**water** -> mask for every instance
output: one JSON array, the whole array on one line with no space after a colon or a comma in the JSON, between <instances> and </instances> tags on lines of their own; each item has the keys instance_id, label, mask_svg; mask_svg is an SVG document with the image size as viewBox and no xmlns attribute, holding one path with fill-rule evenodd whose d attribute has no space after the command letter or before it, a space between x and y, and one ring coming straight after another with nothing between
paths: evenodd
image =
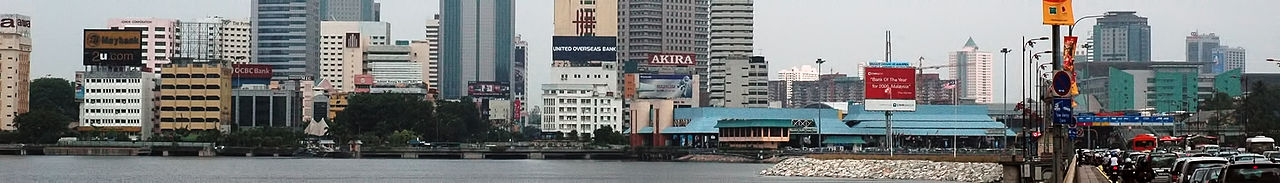
<instances>
[{"instance_id":1,"label":"water","mask_svg":"<svg viewBox=\"0 0 1280 183\"><path fill-rule=\"evenodd\" d=\"M767 164L662 162L604 161L576 160L441 160L419 159L312 159L245 157L138 157L124 156L118 157L96 156L0 156L0 182L921 182L912 181L857 180L807 177L773 177L756 175L761 171L773 165Z\"/></svg>"}]
</instances>

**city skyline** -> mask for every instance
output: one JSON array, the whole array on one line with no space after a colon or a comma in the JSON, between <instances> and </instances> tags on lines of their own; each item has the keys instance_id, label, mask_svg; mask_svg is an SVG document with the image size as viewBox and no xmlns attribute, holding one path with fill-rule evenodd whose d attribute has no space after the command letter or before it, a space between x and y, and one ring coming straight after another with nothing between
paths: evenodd
<instances>
[{"instance_id":1,"label":"city skyline","mask_svg":"<svg viewBox=\"0 0 1280 183\"><path fill-rule=\"evenodd\" d=\"M1048 26L1039 26L1039 17L1026 15L1038 13L1039 1L991 1L957 2L811 1L807 3L794 3L790 1L756 1L756 55L769 57L771 72L794 66L810 64L818 57L830 61L824 65L824 72L854 73L857 63L884 59L884 30L893 31L894 60L912 60L925 56L925 65L944 64L947 52L954 50L954 44L970 37L984 44L983 51L995 51L1004 46L1017 50L1020 36L1035 37L1048 34ZM1268 34L1266 30L1280 30L1280 24L1254 24L1249 22L1276 22L1280 17L1267 15L1265 1L1223 2L1180 1L1157 3L1129 2L1082 2L1074 4L1077 17L1100 14L1109 11L1137 11L1137 15L1149 18L1152 31L1152 60L1185 60L1185 35L1191 32L1215 33L1234 46L1247 48L1250 52L1246 62L1247 72L1276 72L1280 70L1262 59L1280 57L1280 45L1268 44L1280 41L1280 35ZM230 18L249 18L250 0L233 1L156 2L144 1L118 1L106 2L86 1L68 2L19 1L0 8L0 12L23 14L32 17L33 42L32 75L71 78L78 67L59 67L79 60L75 54L58 54L80 49L77 39L66 39L65 36L78 35L83 28L107 28L106 20L111 18L146 17L194 20L209 16L220 16ZM550 36L552 32L552 2L516 1L516 32L529 41L530 71L550 69ZM438 11L438 1L405 1L383 0L382 20L393 24L392 37L398 39L421 39L425 37L422 33L427 20ZM196 9L147 8L155 11L100 12L89 9L116 4L137 4L141 7L203 7ZM543 72L530 72L530 96L538 96L540 85L550 76ZM1095 20L1083 20L1074 34L1080 36L1087 36ZM1004 71L1003 55L995 55L995 70ZM996 85L994 101L1001 101L1005 95L1000 85ZM789 14L804 12L806 19L798 20ZM938 17L958 17L966 21L952 21ZM917 16L884 16L882 15L911 13ZM1003 75L996 75L995 83L1002 83ZM1019 83L1018 77L1010 77L1009 83ZM1009 59L1015 61L1020 58L1015 52ZM67 11L48 11L57 8L69 8ZM83 12L78 14L61 14L68 11ZM974 8L997 11L973 11ZM1201 9L1205 11L1183 11L1187 9ZM1041 44L1035 51L1047 48ZM1010 91L1009 96L1017 96L1016 92ZM536 106L540 100L531 100Z\"/></svg>"}]
</instances>

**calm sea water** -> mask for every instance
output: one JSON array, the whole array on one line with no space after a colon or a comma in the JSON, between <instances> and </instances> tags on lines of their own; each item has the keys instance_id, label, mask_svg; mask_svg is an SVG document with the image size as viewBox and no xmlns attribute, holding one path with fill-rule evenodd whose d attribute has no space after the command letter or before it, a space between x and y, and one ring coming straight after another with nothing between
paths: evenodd
<instances>
[{"instance_id":1,"label":"calm sea water","mask_svg":"<svg viewBox=\"0 0 1280 183\"><path fill-rule=\"evenodd\" d=\"M444 160L422 159L311 159L248 157L116 157L94 156L0 156L0 182L216 182L921 182L911 181L860 180L801 177L769 177L756 174L773 165L767 164L707 163L565 160Z\"/></svg>"}]
</instances>

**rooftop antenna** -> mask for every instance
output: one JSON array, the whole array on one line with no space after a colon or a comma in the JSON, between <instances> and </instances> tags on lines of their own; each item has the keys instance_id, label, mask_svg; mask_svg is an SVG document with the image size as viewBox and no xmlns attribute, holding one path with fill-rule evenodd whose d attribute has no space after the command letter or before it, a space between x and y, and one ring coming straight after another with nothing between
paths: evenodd
<instances>
[{"instance_id":1,"label":"rooftop antenna","mask_svg":"<svg viewBox=\"0 0 1280 183\"><path fill-rule=\"evenodd\" d=\"M885 62L890 62L891 58L892 47L891 38L891 31L887 30L886 33L886 45Z\"/></svg>"}]
</instances>

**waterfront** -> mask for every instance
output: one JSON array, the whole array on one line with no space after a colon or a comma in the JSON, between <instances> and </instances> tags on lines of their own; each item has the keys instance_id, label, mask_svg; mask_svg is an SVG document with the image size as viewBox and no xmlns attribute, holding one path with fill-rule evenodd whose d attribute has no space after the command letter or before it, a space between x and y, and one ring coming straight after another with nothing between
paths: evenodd
<instances>
[{"instance_id":1,"label":"waterfront","mask_svg":"<svg viewBox=\"0 0 1280 183\"><path fill-rule=\"evenodd\" d=\"M402 159L312 159L253 157L141 157L133 156L0 156L0 180L7 182L861 182L922 182L910 181L858 180L809 177L773 177L756 175L762 170L769 168L772 164L658 162L567 160L445 160L423 159L408 160Z\"/></svg>"}]
</instances>

